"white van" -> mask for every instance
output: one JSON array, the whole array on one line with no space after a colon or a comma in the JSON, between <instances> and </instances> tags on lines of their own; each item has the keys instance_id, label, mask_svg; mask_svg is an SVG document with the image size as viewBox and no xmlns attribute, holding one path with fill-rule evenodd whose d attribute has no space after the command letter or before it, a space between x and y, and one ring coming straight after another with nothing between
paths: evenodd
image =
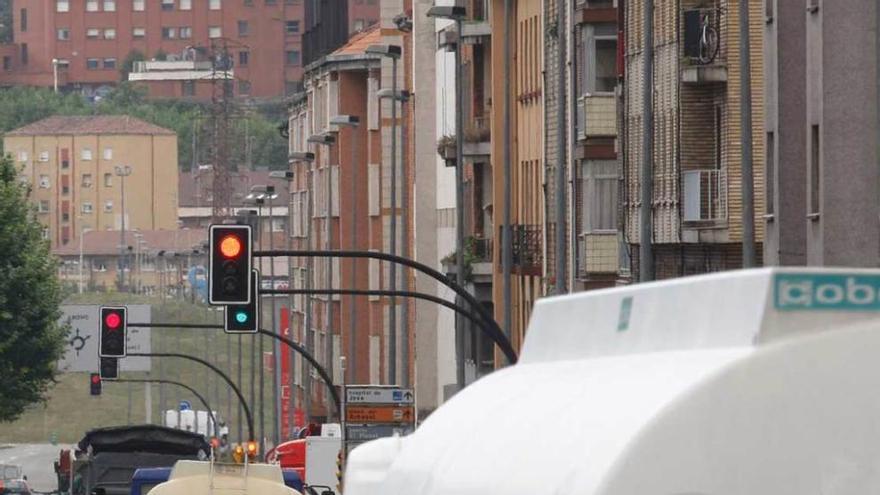
<instances>
[{"instance_id":1,"label":"white van","mask_svg":"<svg viewBox=\"0 0 880 495\"><path fill-rule=\"evenodd\" d=\"M520 495L524 494L797 495L880 494L880 270L766 269L722 273L544 299L537 303L518 364L494 373L463 390L431 415L411 436L375 440L351 451L345 476L345 495Z\"/></svg>"}]
</instances>

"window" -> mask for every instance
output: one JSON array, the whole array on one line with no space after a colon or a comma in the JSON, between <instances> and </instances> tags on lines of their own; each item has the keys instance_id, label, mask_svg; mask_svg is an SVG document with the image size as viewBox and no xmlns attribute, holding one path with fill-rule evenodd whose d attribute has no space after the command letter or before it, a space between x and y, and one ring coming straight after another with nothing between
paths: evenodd
<instances>
[{"instance_id":1,"label":"window","mask_svg":"<svg viewBox=\"0 0 880 495\"><path fill-rule=\"evenodd\" d=\"M96 28L91 28L87 29L86 34L87 38L92 39L97 39L100 35L100 30Z\"/></svg>"},{"instance_id":2,"label":"window","mask_svg":"<svg viewBox=\"0 0 880 495\"><path fill-rule=\"evenodd\" d=\"M821 157L820 150L820 134L818 125L811 125L811 148L810 171L810 215L818 216L820 209L821 177L821 167L820 161Z\"/></svg>"},{"instance_id":3,"label":"window","mask_svg":"<svg viewBox=\"0 0 880 495\"><path fill-rule=\"evenodd\" d=\"M62 215L62 222L69 222L70 220L70 214L67 212L63 212Z\"/></svg>"},{"instance_id":4,"label":"window","mask_svg":"<svg viewBox=\"0 0 880 495\"><path fill-rule=\"evenodd\" d=\"M70 150L66 148L62 148L61 151L61 164L62 168L68 168L70 164L69 151Z\"/></svg>"},{"instance_id":5,"label":"window","mask_svg":"<svg viewBox=\"0 0 880 495\"><path fill-rule=\"evenodd\" d=\"M195 83L191 79L186 81L182 81L182 96L190 97L195 95Z\"/></svg>"},{"instance_id":6,"label":"window","mask_svg":"<svg viewBox=\"0 0 880 495\"><path fill-rule=\"evenodd\" d=\"M115 28L108 28L104 30L104 39L106 39L111 40L116 38L116 32Z\"/></svg>"},{"instance_id":7,"label":"window","mask_svg":"<svg viewBox=\"0 0 880 495\"><path fill-rule=\"evenodd\" d=\"M24 162L23 163L28 161L28 152L26 151L19 151L18 157L20 162Z\"/></svg>"},{"instance_id":8,"label":"window","mask_svg":"<svg viewBox=\"0 0 880 495\"><path fill-rule=\"evenodd\" d=\"M583 204L585 209L583 217L583 232L587 233L596 232L610 232L617 231L617 205L618 181L617 162L612 160L584 160L582 164L582 184Z\"/></svg>"},{"instance_id":9,"label":"window","mask_svg":"<svg viewBox=\"0 0 880 495\"><path fill-rule=\"evenodd\" d=\"M251 91L251 84L249 81L245 81L241 80L238 84L239 84L239 94L242 95L249 95Z\"/></svg>"},{"instance_id":10,"label":"window","mask_svg":"<svg viewBox=\"0 0 880 495\"><path fill-rule=\"evenodd\" d=\"M300 25L298 20L290 20L286 22L285 27L285 31L287 35L296 34L300 32Z\"/></svg>"},{"instance_id":11,"label":"window","mask_svg":"<svg viewBox=\"0 0 880 495\"><path fill-rule=\"evenodd\" d=\"M177 36L177 28L173 27L163 27L162 30L162 38L165 39L175 39Z\"/></svg>"},{"instance_id":12,"label":"window","mask_svg":"<svg viewBox=\"0 0 880 495\"><path fill-rule=\"evenodd\" d=\"M21 9L20 10L20 31L22 32L26 32L28 27L28 24L27 9L23 8Z\"/></svg>"},{"instance_id":13,"label":"window","mask_svg":"<svg viewBox=\"0 0 880 495\"><path fill-rule=\"evenodd\" d=\"M48 175L40 175L39 183L39 187L45 189L51 188L50 183L50 179Z\"/></svg>"},{"instance_id":14,"label":"window","mask_svg":"<svg viewBox=\"0 0 880 495\"><path fill-rule=\"evenodd\" d=\"M81 159L84 160L89 161L87 160L92 160L92 150L88 148L84 148L81 152ZM93 60L98 60L96 59L90 59Z\"/></svg>"},{"instance_id":15,"label":"window","mask_svg":"<svg viewBox=\"0 0 880 495\"><path fill-rule=\"evenodd\" d=\"M249 33L249 24L247 21L239 20L237 23L238 35L241 36L247 36Z\"/></svg>"},{"instance_id":16,"label":"window","mask_svg":"<svg viewBox=\"0 0 880 495\"><path fill-rule=\"evenodd\" d=\"M133 28L132 34L134 38L141 38L145 37L145 28L141 27L137 27Z\"/></svg>"},{"instance_id":17,"label":"window","mask_svg":"<svg viewBox=\"0 0 880 495\"><path fill-rule=\"evenodd\" d=\"M109 213L113 211L113 201L111 200L106 200L104 204L104 211L105 213Z\"/></svg>"},{"instance_id":18,"label":"window","mask_svg":"<svg viewBox=\"0 0 880 495\"><path fill-rule=\"evenodd\" d=\"M81 212L84 214L91 214L93 211L93 206L91 202L83 202L81 206Z\"/></svg>"},{"instance_id":19,"label":"window","mask_svg":"<svg viewBox=\"0 0 880 495\"><path fill-rule=\"evenodd\" d=\"M765 24L772 24L774 16L774 6L773 4L775 0L764 0L765 8Z\"/></svg>"},{"instance_id":20,"label":"window","mask_svg":"<svg viewBox=\"0 0 880 495\"><path fill-rule=\"evenodd\" d=\"M70 39L70 32L68 28L61 28L57 29L57 39L60 41L66 41Z\"/></svg>"},{"instance_id":21,"label":"window","mask_svg":"<svg viewBox=\"0 0 880 495\"><path fill-rule=\"evenodd\" d=\"M90 58L86 60L87 69L93 70L99 68L99 59L94 58Z\"/></svg>"},{"instance_id":22,"label":"window","mask_svg":"<svg viewBox=\"0 0 880 495\"><path fill-rule=\"evenodd\" d=\"M48 213L50 208L50 204L48 200L42 200L39 202L38 211L40 213Z\"/></svg>"},{"instance_id":23,"label":"window","mask_svg":"<svg viewBox=\"0 0 880 495\"><path fill-rule=\"evenodd\" d=\"M39 154L39 161L42 162L48 162L49 160L49 152L47 151L41 151Z\"/></svg>"},{"instance_id":24,"label":"window","mask_svg":"<svg viewBox=\"0 0 880 495\"><path fill-rule=\"evenodd\" d=\"M44 240L48 240L50 237L50 232L48 227L44 227L42 230L42 237Z\"/></svg>"},{"instance_id":25,"label":"window","mask_svg":"<svg viewBox=\"0 0 880 495\"><path fill-rule=\"evenodd\" d=\"M103 159L108 160L112 160L113 156L113 149L109 147L105 147L103 151Z\"/></svg>"},{"instance_id":26,"label":"window","mask_svg":"<svg viewBox=\"0 0 880 495\"><path fill-rule=\"evenodd\" d=\"M56 3L56 12L69 12L70 5L69 4L69 0L57 0Z\"/></svg>"},{"instance_id":27,"label":"window","mask_svg":"<svg viewBox=\"0 0 880 495\"><path fill-rule=\"evenodd\" d=\"M265 4L268 5L274 5L278 2L275 0L265 0Z\"/></svg>"},{"instance_id":28,"label":"window","mask_svg":"<svg viewBox=\"0 0 880 495\"><path fill-rule=\"evenodd\" d=\"M105 58L103 62L103 65L104 69L115 69L116 67L116 59L114 58Z\"/></svg>"},{"instance_id":29,"label":"window","mask_svg":"<svg viewBox=\"0 0 880 495\"><path fill-rule=\"evenodd\" d=\"M773 132L767 132L766 137L766 154L765 191L765 195L766 211L767 215L774 215L775 213L775 164L775 137Z\"/></svg>"},{"instance_id":30,"label":"window","mask_svg":"<svg viewBox=\"0 0 880 495\"><path fill-rule=\"evenodd\" d=\"M174 10L174 0L162 0L161 9L164 11L169 11Z\"/></svg>"},{"instance_id":31,"label":"window","mask_svg":"<svg viewBox=\"0 0 880 495\"><path fill-rule=\"evenodd\" d=\"M208 30L209 38L218 38L222 37L222 32L221 27L217 26L210 26Z\"/></svg>"},{"instance_id":32,"label":"window","mask_svg":"<svg viewBox=\"0 0 880 495\"><path fill-rule=\"evenodd\" d=\"M115 0L104 0L103 5L103 10L107 12L112 12L116 11L116 4Z\"/></svg>"},{"instance_id":33,"label":"window","mask_svg":"<svg viewBox=\"0 0 880 495\"><path fill-rule=\"evenodd\" d=\"M179 28L179 37L182 39L190 39L192 36L192 28L190 27L185 26Z\"/></svg>"},{"instance_id":34,"label":"window","mask_svg":"<svg viewBox=\"0 0 880 495\"><path fill-rule=\"evenodd\" d=\"M98 0L87 0L86 5L86 11L89 12L97 12L99 9L99 5Z\"/></svg>"},{"instance_id":35,"label":"window","mask_svg":"<svg viewBox=\"0 0 880 495\"><path fill-rule=\"evenodd\" d=\"M810 13L815 14L819 9L819 0L809 0L808 3L807 11Z\"/></svg>"},{"instance_id":36,"label":"window","mask_svg":"<svg viewBox=\"0 0 880 495\"><path fill-rule=\"evenodd\" d=\"M245 51L241 51L240 53L239 51L239 66L244 67L248 66L249 58L249 52Z\"/></svg>"},{"instance_id":37,"label":"window","mask_svg":"<svg viewBox=\"0 0 880 495\"><path fill-rule=\"evenodd\" d=\"M7 71L11 70L12 66L12 61L10 56L4 56L3 59L3 70Z\"/></svg>"},{"instance_id":38,"label":"window","mask_svg":"<svg viewBox=\"0 0 880 495\"><path fill-rule=\"evenodd\" d=\"M22 43L20 48L21 52L21 57L20 57L22 65L27 65L29 60L28 45L27 43Z\"/></svg>"},{"instance_id":39,"label":"window","mask_svg":"<svg viewBox=\"0 0 880 495\"><path fill-rule=\"evenodd\" d=\"M70 187L66 184L63 184L62 187L62 192L61 190L62 195L68 195L70 191L69 188Z\"/></svg>"},{"instance_id":40,"label":"window","mask_svg":"<svg viewBox=\"0 0 880 495\"><path fill-rule=\"evenodd\" d=\"M88 188L92 187L92 175L90 174L83 174L82 177L82 181L81 186L84 188Z\"/></svg>"},{"instance_id":41,"label":"window","mask_svg":"<svg viewBox=\"0 0 880 495\"><path fill-rule=\"evenodd\" d=\"M133 0L132 5L132 10L135 11L144 11L145 9L145 0Z\"/></svg>"},{"instance_id":42,"label":"window","mask_svg":"<svg viewBox=\"0 0 880 495\"><path fill-rule=\"evenodd\" d=\"M220 10L221 8L221 0L209 0L209 9L212 10Z\"/></svg>"},{"instance_id":43,"label":"window","mask_svg":"<svg viewBox=\"0 0 880 495\"><path fill-rule=\"evenodd\" d=\"M358 32L363 30L365 26L365 21L362 19L356 19L354 22L353 27L354 31Z\"/></svg>"},{"instance_id":44,"label":"window","mask_svg":"<svg viewBox=\"0 0 880 495\"><path fill-rule=\"evenodd\" d=\"M192 6L191 5L191 0L180 0L179 5L179 9L182 10L191 10Z\"/></svg>"},{"instance_id":45,"label":"window","mask_svg":"<svg viewBox=\"0 0 880 495\"><path fill-rule=\"evenodd\" d=\"M113 177L111 173L105 173L104 176L104 187L112 187Z\"/></svg>"},{"instance_id":46,"label":"window","mask_svg":"<svg viewBox=\"0 0 880 495\"><path fill-rule=\"evenodd\" d=\"M285 61L286 65L299 65L300 61L300 52L296 50L289 50L285 52Z\"/></svg>"}]
</instances>

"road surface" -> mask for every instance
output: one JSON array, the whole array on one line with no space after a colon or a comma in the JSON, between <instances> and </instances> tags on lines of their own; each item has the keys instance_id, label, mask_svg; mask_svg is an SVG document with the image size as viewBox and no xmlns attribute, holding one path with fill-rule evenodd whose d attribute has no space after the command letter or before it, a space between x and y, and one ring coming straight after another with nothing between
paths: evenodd
<instances>
[{"instance_id":1,"label":"road surface","mask_svg":"<svg viewBox=\"0 0 880 495\"><path fill-rule=\"evenodd\" d=\"M62 448L70 448L70 446L45 444L2 444L0 448L0 464L12 464L21 466L24 474L27 478L32 490L47 492L57 489L57 482L54 471L53 462L57 459Z\"/></svg>"}]
</instances>

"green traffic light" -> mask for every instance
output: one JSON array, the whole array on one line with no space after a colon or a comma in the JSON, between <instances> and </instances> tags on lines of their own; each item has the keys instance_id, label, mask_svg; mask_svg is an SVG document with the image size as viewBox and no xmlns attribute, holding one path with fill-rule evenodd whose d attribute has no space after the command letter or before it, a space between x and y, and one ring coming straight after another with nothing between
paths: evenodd
<instances>
[{"instance_id":1,"label":"green traffic light","mask_svg":"<svg viewBox=\"0 0 880 495\"><path fill-rule=\"evenodd\" d=\"M238 311L235 315L235 318L238 323L243 324L247 322L248 318L248 316L246 312L242 311Z\"/></svg>"}]
</instances>

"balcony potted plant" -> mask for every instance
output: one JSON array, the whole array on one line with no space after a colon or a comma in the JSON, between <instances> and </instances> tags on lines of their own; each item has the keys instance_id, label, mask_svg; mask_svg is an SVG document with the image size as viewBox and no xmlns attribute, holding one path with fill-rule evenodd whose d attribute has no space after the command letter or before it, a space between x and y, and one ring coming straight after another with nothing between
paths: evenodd
<instances>
[{"instance_id":1,"label":"balcony potted plant","mask_svg":"<svg viewBox=\"0 0 880 495\"><path fill-rule=\"evenodd\" d=\"M456 161L456 140L454 136L444 135L438 140L437 147L437 151L440 156L447 161Z\"/></svg>"}]
</instances>

